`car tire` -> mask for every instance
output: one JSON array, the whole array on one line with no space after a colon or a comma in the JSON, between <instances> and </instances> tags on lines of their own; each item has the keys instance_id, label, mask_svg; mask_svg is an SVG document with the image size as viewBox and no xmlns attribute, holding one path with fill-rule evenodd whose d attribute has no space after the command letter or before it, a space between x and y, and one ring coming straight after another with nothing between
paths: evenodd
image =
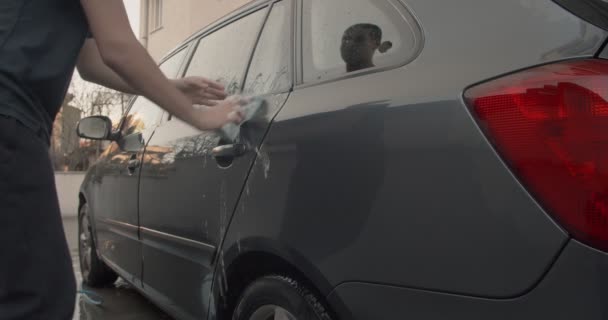
<instances>
[{"instance_id":1,"label":"car tire","mask_svg":"<svg viewBox=\"0 0 608 320\"><path fill-rule=\"evenodd\" d=\"M254 281L244 292L239 300L233 316L233 320L260 320L273 319L296 320L331 320L330 316L318 297L313 293L295 280L287 277L279 276L267 276ZM283 316L276 316L280 313Z\"/></svg>"},{"instance_id":2,"label":"car tire","mask_svg":"<svg viewBox=\"0 0 608 320\"><path fill-rule=\"evenodd\" d=\"M78 245L81 275L83 279L83 283L92 287L101 287L113 284L119 276L112 270L99 258L90 222L89 208L86 202L81 207L79 214L78 233Z\"/></svg>"}]
</instances>

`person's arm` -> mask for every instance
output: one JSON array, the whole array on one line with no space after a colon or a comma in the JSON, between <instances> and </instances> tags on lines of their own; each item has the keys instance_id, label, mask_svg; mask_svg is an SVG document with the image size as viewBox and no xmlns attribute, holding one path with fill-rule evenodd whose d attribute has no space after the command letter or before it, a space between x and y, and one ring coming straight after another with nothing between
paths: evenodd
<instances>
[{"instance_id":1,"label":"person's arm","mask_svg":"<svg viewBox=\"0 0 608 320\"><path fill-rule=\"evenodd\" d=\"M95 40L89 37L85 42L80 52L77 63L77 68L82 79L125 93L139 95L140 93L134 89L117 74L116 72L106 65L100 54Z\"/></svg>"},{"instance_id":2,"label":"person's arm","mask_svg":"<svg viewBox=\"0 0 608 320\"><path fill-rule=\"evenodd\" d=\"M115 90L130 94L140 95L140 93L134 89L117 74L116 72L106 65L101 56L95 40L91 38L86 40L80 52L77 63L77 67L80 74L83 79ZM176 87L190 98L193 104L197 104L211 106L217 104L216 101L225 99L226 95L224 86L214 81L201 77L191 77L170 80Z\"/></svg>"},{"instance_id":3,"label":"person's arm","mask_svg":"<svg viewBox=\"0 0 608 320\"><path fill-rule=\"evenodd\" d=\"M243 120L239 110L240 101L232 99L219 102L214 108L193 108L192 100L176 87L177 86L164 76L154 61L136 38L131 29L123 2L119 0L81 0L97 48L94 48L89 39L84 49L90 51L81 53L79 60L79 70L83 70L86 78L92 79L96 82L121 90L142 95L148 98L178 118L202 130L216 129L230 122L239 122ZM101 61L107 69L100 65ZM97 50L99 57L95 56Z\"/></svg>"}]
</instances>

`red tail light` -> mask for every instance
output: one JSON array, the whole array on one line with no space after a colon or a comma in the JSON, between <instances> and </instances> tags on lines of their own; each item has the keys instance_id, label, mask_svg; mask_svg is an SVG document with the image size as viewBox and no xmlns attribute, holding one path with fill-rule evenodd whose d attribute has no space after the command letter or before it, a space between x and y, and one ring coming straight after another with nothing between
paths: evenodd
<instances>
[{"instance_id":1,"label":"red tail light","mask_svg":"<svg viewBox=\"0 0 608 320\"><path fill-rule=\"evenodd\" d=\"M539 67L501 78L472 88L465 93L465 98L482 129L514 173L545 209L577 239L597 248L608 251L608 61L591 59L563 62Z\"/></svg>"}]
</instances>

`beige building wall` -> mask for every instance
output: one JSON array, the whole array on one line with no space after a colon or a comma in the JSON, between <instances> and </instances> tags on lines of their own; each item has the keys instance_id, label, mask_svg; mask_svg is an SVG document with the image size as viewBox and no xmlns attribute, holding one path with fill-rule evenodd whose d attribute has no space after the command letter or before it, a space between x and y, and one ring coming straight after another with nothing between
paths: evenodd
<instances>
[{"instance_id":1,"label":"beige building wall","mask_svg":"<svg viewBox=\"0 0 608 320\"><path fill-rule=\"evenodd\" d=\"M201 29L252 0L162 0L162 27L156 30L152 30L151 15L150 8L152 0L141 0L141 33L140 38L142 42L148 49L150 53L157 61L191 35Z\"/></svg>"}]
</instances>

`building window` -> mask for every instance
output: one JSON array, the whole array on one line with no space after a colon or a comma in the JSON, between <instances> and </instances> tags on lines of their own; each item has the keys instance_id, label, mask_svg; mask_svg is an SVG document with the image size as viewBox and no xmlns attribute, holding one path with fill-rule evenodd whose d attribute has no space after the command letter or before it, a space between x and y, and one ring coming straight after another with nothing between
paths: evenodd
<instances>
[{"instance_id":1,"label":"building window","mask_svg":"<svg viewBox=\"0 0 608 320\"><path fill-rule=\"evenodd\" d=\"M163 18L163 0L150 0L149 21L150 19L150 31L153 32L161 28L162 28Z\"/></svg>"}]
</instances>

